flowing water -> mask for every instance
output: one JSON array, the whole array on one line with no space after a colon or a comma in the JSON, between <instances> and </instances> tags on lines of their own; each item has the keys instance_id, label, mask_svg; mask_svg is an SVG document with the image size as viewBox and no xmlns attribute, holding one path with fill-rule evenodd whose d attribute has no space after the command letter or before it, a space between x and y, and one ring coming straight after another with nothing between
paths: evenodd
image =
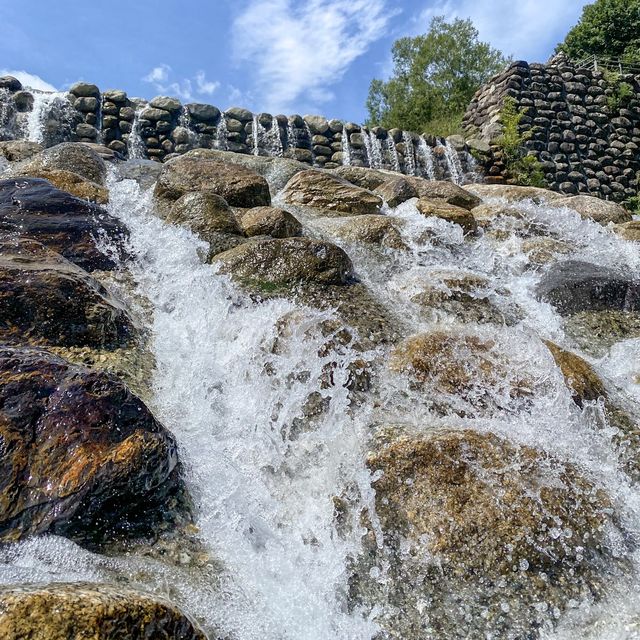
<instances>
[{"instance_id":1,"label":"flowing water","mask_svg":"<svg viewBox=\"0 0 640 640\"><path fill-rule=\"evenodd\" d=\"M349 138L349 134L346 129L346 127L343 127L342 134L342 140L343 162L343 166L351 166L352 162L352 150Z\"/></svg>"},{"instance_id":2,"label":"flowing water","mask_svg":"<svg viewBox=\"0 0 640 640\"><path fill-rule=\"evenodd\" d=\"M401 170L400 162L398 152L394 141L392 137L388 136L386 140L386 144L391 162L392 169L395 171L400 172Z\"/></svg>"},{"instance_id":3,"label":"flowing water","mask_svg":"<svg viewBox=\"0 0 640 640\"><path fill-rule=\"evenodd\" d=\"M52 537L31 540L2 551L1 582L119 579L169 595L207 627L235 640L372 640L381 627L401 615L424 615L420 612L399 612L382 602L376 607L350 608L347 598L350 561L362 553L364 512L381 546L385 539L377 523L371 475L365 463L374 424L409 423L417 432L427 432L439 420L424 397L412 392L400 376L388 370L386 346L363 353L350 344L329 353L321 326L335 315L283 299L255 302L200 258L206 245L184 228L167 225L154 215L151 193L142 193L133 181L111 182L110 212L128 225L134 261L126 266L135 281L137 294L149 300L152 347L156 362L152 407L164 424L176 435L197 509L198 542L211 560L197 569L132 554L109 557L92 554L63 539ZM419 214L413 200L385 212L400 229L404 250L381 250L341 239L340 229L346 220L313 217L306 209L295 210L309 235L326 237L342 245L354 262L358 277L389 312L402 319L398 326L407 335L436 328L490 337L509 358L514 377L526 370L536 382L536 395L520 404L499 388L482 389L491 400L481 408L458 397L443 398L457 409L447 424L497 434L517 443L532 445L578 466L588 477L608 491L632 538L640 528L639 493L619 467L611 428L596 428L592 415L598 407L577 408L542 338L576 349L553 308L538 301L533 293L542 271L530 268L524 245L528 228L570 245L569 257L636 273L640 267L638 248L573 212L529 203L518 205L522 219L504 218L500 238L487 234L469 241L458 226ZM540 602L541 634L505 636L478 630L465 638L570 638L629 639L637 610L639 560L621 543L620 549L632 566L629 576L608 586L608 600L576 602L556 627L559 612ZM485 296L505 320L495 323L464 322L445 311L426 311L413 300L425 283L442 282L442 272L481 277ZM639 397L635 371L624 353L640 353L638 342L615 346L599 359L589 358L600 373L636 401ZM376 370L374 390L354 400L346 388L353 363L364 360ZM335 516L335 497L347 494L353 505L339 536ZM311 396L320 399L325 410L306 423L303 410ZM373 567L370 579L385 583L385 567ZM331 384L323 383L327 366L333 369ZM467 594L481 603L485 594ZM460 621L473 626L460 609Z\"/></svg>"},{"instance_id":4,"label":"flowing water","mask_svg":"<svg viewBox=\"0 0 640 640\"><path fill-rule=\"evenodd\" d=\"M65 137L63 129L65 124L69 129L69 122L73 115L72 109L65 92L44 92L33 90L33 96L34 100L33 107L27 118L25 136L27 140L40 143L49 146L58 138L62 141L71 137Z\"/></svg>"},{"instance_id":5,"label":"flowing water","mask_svg":"<svg viewBox=\"0 0 640 640\"><path fill-rule=\"evenodd\" d=\"M448 140L444 140L443 146L445 151L445 156L451 181L460 186L464 181L464 173L458 153Z\"/></svg>"},{"instance_id":6,"label":"flowing water","mask_svg":"<svg viewBox=\"0 0 640 640\"><path fill-rule=\"evenodd\" d=\"M403 140L405 148L405 172L410 175L414 176L417 175L416 159L413 138L409 132L403 131Z\"/></svg>"},{"instance_id":7,"label":"flowing water","mask_svg":"<svg viewBox=\"0 0 640 640\"><path fill-rule=\"evenodd\" d=\"M127 140L127 155L129 159L142 159L146 157L146 148L141 133L140 115L144 107L139 106L135 109L134 118L132 124L132 129Z\"/></svg>"},{"instance_id":8,"label":"flowing water","mask_svg":"<svg viewBox=\"0 0 640 640\"><path fill-rule=\"evenodd\" d=\"M216 147L220 150L228 151L228 132L225 114L221 113L219 122L216 128Z\"/></svg>"},{"instance_id":9,"label":"flowing water","mask_svg":"<svg viewBox=\"0 0 640 640\"><path fill-rule=\"evenodd\" d=\"M435 180L435 170L432 150L423 137L420 137L418 143L418 158L420 159L423 166L423 172L426 177L431 180Z\"/></svg>"}]
</instances>

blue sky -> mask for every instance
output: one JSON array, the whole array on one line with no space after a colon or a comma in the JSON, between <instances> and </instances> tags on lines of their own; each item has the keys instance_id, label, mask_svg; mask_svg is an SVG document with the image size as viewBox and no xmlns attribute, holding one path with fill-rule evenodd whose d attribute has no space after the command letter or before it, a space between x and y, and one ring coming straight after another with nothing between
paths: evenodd
<instances>
[{"instance_id":1,"label":"blue sky","mask_svg":"<svg viewBox=\"0 0 640 640\"><path fill-rule=\"evenodd\" d=\"M483 39L520 60L545 61L580 15L588 0L190 0L131 0L127 3L110 3L85 0L0 0L0 72L23 72L33 74L32 83L64 89L77 80L93 81L103 89L120 88L132 95L148 98L161 94L174 95L182 100L206 102L225 108L235 105L273 113L318 113L359 122L365 118L364 100L372 77L384 77L391 71L390 48L397 37L425 32L432 16L472 18Z\"/></svg>"}]
</instances>

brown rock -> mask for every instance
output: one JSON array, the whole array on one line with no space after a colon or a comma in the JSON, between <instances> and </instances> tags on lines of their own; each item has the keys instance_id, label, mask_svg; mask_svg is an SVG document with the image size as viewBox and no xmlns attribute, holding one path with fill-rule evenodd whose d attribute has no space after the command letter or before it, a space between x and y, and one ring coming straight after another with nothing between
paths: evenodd
<instances>
[{"instance_id":1,"label":"brown rock","mask_svg":"<svg viewBox=\"0 0 640 640\"><path fill-rule=\"evenodd\" d=\"M12 172L12 176L18 177L21 176L45 179L57 188L81 199L100 204L107 204L109 200L109 193L108 189L96 183L90 181L77 174L70 171L51 169L36 169L29 170L27 174L22 170Z\"/></svg>"},{"instance_id":2,"label":"brown rock","mask_svg":"<svg viewBox=\"0 0 640 640\"><path fill-rule=\"evenodd\" d=\"M65 142L46 149L36 156L27 164L20 168L24 175L32 175L43 170L60 170L67 171L77 174L90 181L101 185L105 185L106 175L106 165L101 156L92 148L87 145L79 143Z\"/></svg>"},{"instance_id":3,"label":"brown rock","mask_svg":"<svg viewBox=\"0 0 640 640\"><path fill-rule=\"evenodd\" d=\"M369 168L361 167L341 166L331 171L334 175L366 190L372 191L381 185L386 181L390 179L390 173Z\"/></svg>"},{"instance_id":4,"label":"brown rock","mask_svg":"<svg viewBox=\"0 0 640 640\"><path fill-rule=\"evenodd\" d=\"M391 207L396 207L406 201L417 196L417 189L405 177L398 177L385 182L373 191L381 197Z\"/></svg>"},{"instance_id":5,"label":"brown rock","mask_svg":"<svg viewBox=\"0 0 640 640\"><path fill-rule=\"evenodd\" d=\"M504 198L508 203L513 203L525 200L531 200L538 204L555 201L564 198L565 196L556 192L536 187L498 184L471 184L465 188L483 199L492 198Z\"/></svg>"},{"instance_id":6,"label":"brown rock","mask_svg":"<svg viewBox=\"0 0 640 640\"><path fill-rule=\"evenodd\" d=\"M282 194L284 201L290 204L316 208L344 215L376 214L380 211L382 204L381 198L366 190L351 184L326 172L314 170L306 170L298 173L289 180Z\"/></svg>"},{"instance_id":7,"label":"brown rock","mask_svg":"<svg viewBox=\"0 0 640 640\"><path fill-rule=\"evenodd\" d=\"M566 207L575 211L583 218L592 220L602 225L624 223L632 221L632 215L619 204L594 197L585 195L578 195L576 196L559 198L554 200L552 204L553 207Z\"/></svg>"},{"instance_id":8,"label":"brown rock","mask_svg":"<svg viewBox=\"0 0 640 640\"><path fill-rule=\"evenodd\" d=\"M32 344L68 346L114 347L123 345L134 335L134 327L122 305L108 293L98 281L80 268L35 241L27 240L0 240L0 340L7 342L26 342Z\"/></svg>"},{"instance_id":9,"label":"brown rock","mask_svg":"<svg viewBox=\"0 0 640 640\"><path fill-rule=\"evenodd\" d=\"M177 514L176 499L182 488L175 441L170 433L158 423L142 402L115 377L70 364L40 349L2 347L0 351L0 439L4 444L0 458L0 541L13 542L31 535L50 533L68 537L82 544L91 545L124 537L157 534L163 522L173 521Z\"/></svg>"},{"instance_id":10,"label":"brown rock","mask_svg":"<svg viewBox=\"0 0 640 640\"><path fill-rule=\"evenodd\" d=\"M239 222L242 229L248 237L261 236L270 236L274 238L284 238L302 235L302 226L298 220L290 213L282 209L274 207L257 207L247 210L243 210L238 213Z\"/></svg>"},{"instance_id":11,"label":"brown rock","mask_svg":"<svg viewBox=\"0 0 640 640\"><path fill-rule=\"evenodd\" d=\"M396 219L383 215L361 215L346 219L335 231L336 235L348 241L402 250L407 248L399 230L400 222Z\"/></svg>"},{"instance_id":12,"label":"brown rock","mask_svg":"<svg viewBox=\"0 0 640 640\"><path fill-rule=\"evenodd\" d=\"M0 155L4 156L9 162L17 162L29 159L41 152L43 148L41 144L24 140L11 140L0 142Z\"/></svg>"},{"instance_id":13,"label":"brown rock","mask_svg":"<svg viewBox=\"0 0 640 640\"><path fill-rule=\"evenodd\" d=\"M206 640L206 636L193 621L167 600L134 589L108 585L75 583L71 584L59 584L7 587L0 590L0 636L5 640L79 640L84 638L94 640L200 640Z\"/></svg>"},{"instance_id":14,"label":"brown rock","mask_svg":"<svg viewBox=\"0 0 640 640\"><path fill-rule=\"evenodd\" d=\"M615 225L614 229L615 233L619 234L624 239L629 241L640 242L640 220L633 220L631 221Z\"/></svg>"},{"instance_id":15,"label":"brown rock","mask_svg":"<svg viewBox=\"0 0 640 640\"><path fill-rule=\"evenodd\" d=\"M470 210L479 205L481 202L480 198L467 190L451 182L445 181L433 181L418 177L408 176L404 177L414 188L418 197L433 200L441 200L448 204Z\"/></svg>"},{"instance_id":16,"label":"brown rock","mask_svg":"<svg viewBox=\"0 0 640 640\"><path fill-rule=\"evenodd\" d=\"M420 198L416 205L419 212L426 217L435 216L458 225L462 227L465 235L477 232L477 223L475 217L469 210L449 204L442 203L442 200L436 200L424 198Z\"/></svg>"}]
</instances>

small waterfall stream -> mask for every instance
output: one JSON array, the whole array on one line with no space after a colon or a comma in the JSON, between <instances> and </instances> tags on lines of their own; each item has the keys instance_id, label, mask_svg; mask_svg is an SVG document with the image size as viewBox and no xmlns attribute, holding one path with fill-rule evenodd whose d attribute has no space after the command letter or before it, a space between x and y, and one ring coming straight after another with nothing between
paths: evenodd
<instances>
[{"instance_id":1,"label":"small waterfall stream","mask_svg":"<svg viewBox=\"0 0 640 640\"><path fill-rule=\"evenodd\" d=\"M142 159L146 157L146 149L140 131L141 127L140 122L140 116L142 109L139 105L135 110L131 131L127 139L127 154L129 159Z\"/></svg>"},{"instance_id":2,"label":"small waterfall stream","mask_svg":"<svg viewBox=\"0 0 640 640\"><path fill-rule=\"evenodd\" d=\"M346 129L346 127L343 127L342 134L343 163L344 166L351 166L352 162L352 151L350 142L349 138L349 134Z\"/></svg>"},{"instance_id":3,"label":"small waterfall stream","mask_svg":"<svg viewBox=\"0 0 640 640\"><path fill-rule=\"evenodd\" d=\"M388 136L386 140L386 143L391 162L392 169L397 172L400 172L401 170L400 162L398 152L394 141L392 137Z\"/></svg>"},{"instance_id":4,"label":"small waterfall stream","mask_svg":"<svg viewBox=\"0 0 640 640\"><path fill-rule=\"evenodd\" d=\"M216 128L216 145L219 150L228 150L228 132L225 114L221 113L219 121Z\"/></svg>"},{"instance_id":5,"label":"small waterfall stream","mask_svg":"<svg viewBox=\"0 0 640 640\"><path fill-rule=\"evenodd\" d=\"M422 161L426 177L430 180L436 180L432 148L427 143L425 139L421 136L418 141L418 156Z\"/></svg>"},{"instance_id":6,"label":"small waterfall stream","mask_svg":"<svg viewBox=\"0 0 640 640\"><path fill-rule=\"evenodd\" d=\"M458 153L448 140L444 140L443 145L445 152L445 156L450 176L451 181L460 186L464 181L464 174Z\"/></svg>"},{"instance_id":7,"label":"small waterfall stream","mask_svg":"<svg viewBox=\"0 0 640 640\"><path fill-rule=\"evenodd\" d=\"M409 132L403 131L403 139L405 150L405 163L406 173L413 176L417 175L416 159L413 138Z\"/></svg>"},{"instance_id":8,"label":"small waterfall stream","mask_svg":"<svg viewBox=\"0 0 640 640\"><path fill-rule=\"evenodd\" d=\"M47 129L47 121L52 111L57 108L60 112L64 109L64 105L68 105L67 94L63 92L43 92L33 90L33 99L34 97L33 107L27 118L25 136L27 140L40 143L45 143L48 134Z\"/></svg>"}]
</instances>

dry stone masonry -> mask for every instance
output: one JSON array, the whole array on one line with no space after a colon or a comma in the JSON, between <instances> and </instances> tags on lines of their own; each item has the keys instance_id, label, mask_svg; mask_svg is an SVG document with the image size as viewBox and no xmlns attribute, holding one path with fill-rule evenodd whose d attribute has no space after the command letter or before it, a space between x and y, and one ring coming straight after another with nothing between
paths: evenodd
<instances>
[{"instance_id":1,"label":"dry stone masonry","mask_svg":"<svg viewBox=\"0 0 640 640\"><path fill-rule=\"evenodd\" d=\"M47 147L66 141L77 141L103 144L123 158L147 158L162 162L196 148L215 149L262 156L284 156L318 167L330 169L342 166L368 167L392 170L433 179L449 179L457 183L472 180L475 164L461 136L453 136L446 140L394 129L388 130L381 127L368 128L357 124L315 115L273 115L266 113L255 114L243 108L233 107L223 112L213 105L197 103L182 104L175 98L160 96L148 101L128 97L124 91L116 90L101 91L96 85L82 82L72 86L68 93L44 93L24 89L16 78L0 77L0 141L26 138Z\"/></svg>"},{"instance_id":2,"label":"dry stone masonry","mask_svg":"<svg viewBox=\"0 0 640 640\"><path fill-rule=\"evenodd\" d=\"M490 181L501 182L507 178L499 141L502 132L501 111L507 97L511 97L523 115L520 126L527 152L538 160L550 188L566 194L589 194L618 201L624 201L637 195L640 164L640 79L631 75L614 75L598 69L577 66L562 56L557 56L547 64L530 64L521 61L515 62L503 73L495 77L477 93L467 111L464 122L468 134L477 139L469 142L469 146L476 149Z\"/></svg>"}]
</instances>

